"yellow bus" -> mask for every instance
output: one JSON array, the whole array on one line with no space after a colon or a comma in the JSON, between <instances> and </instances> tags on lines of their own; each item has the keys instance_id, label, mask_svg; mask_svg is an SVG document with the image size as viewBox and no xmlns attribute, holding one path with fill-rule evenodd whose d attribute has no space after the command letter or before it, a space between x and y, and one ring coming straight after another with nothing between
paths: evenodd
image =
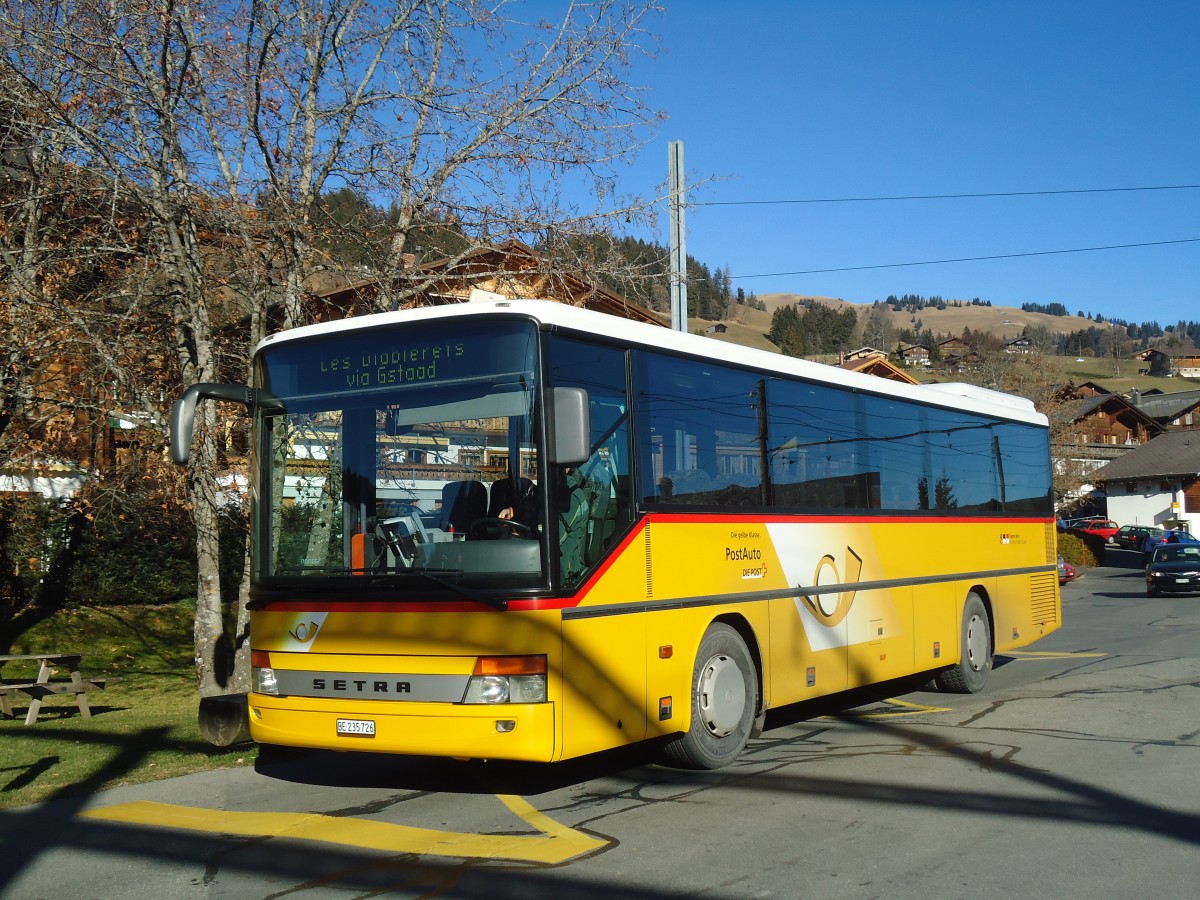
<instances>
[{"instance_id":1,"label":"yellow bus","mask_svg":"<svg viewBox=\"0 0 1200 900\"><path fill-rule=\"evenodd\" d=\"M253 417L250 729L263 744L440 756L552 762L655 739L671 761L711 769L733 761L773 708L924 672L947 691L980 691L996 652L1023 646L1058 628L1060 618L1047 420L1025 400L960 384L912 386L539 300L486 301L381 314L304 327L267 338L257 350L253 386L197 384L181 394L173 415L172 454L186 463L198 400L242 400Z\"/></svg>"}]
</instances>

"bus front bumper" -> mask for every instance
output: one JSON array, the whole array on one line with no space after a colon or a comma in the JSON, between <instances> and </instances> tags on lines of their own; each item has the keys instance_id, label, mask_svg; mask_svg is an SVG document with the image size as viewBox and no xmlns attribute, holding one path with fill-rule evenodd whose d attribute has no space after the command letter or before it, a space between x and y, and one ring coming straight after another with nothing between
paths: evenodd
<instances>
[{"instance_id":1,"label":"bus front bumper","mask_svg":"<svg viewBox=\"0 0 1200 900\"><path fill-rule=\"evenodd\" d=\"M359 702L348 708L345 702L320 698L282 697L251 693L249 697L250 733L255 742L295 747L464 758L551 762L556 760L554 704L451 704L408 702Z\"/></svg>"}]
</instances>

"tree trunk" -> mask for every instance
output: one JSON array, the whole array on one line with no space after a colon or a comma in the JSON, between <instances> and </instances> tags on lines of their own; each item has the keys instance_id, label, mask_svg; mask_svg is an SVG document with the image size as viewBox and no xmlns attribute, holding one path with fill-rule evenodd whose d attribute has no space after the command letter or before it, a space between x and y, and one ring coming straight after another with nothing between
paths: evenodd
<instances>
[{"instance_id":1,"label":"tree trunk","mask_svg":"<svg viewBox=\"0 0 1200 900\"><path fill-rule=\"evenodd\" d=\"M193 460L194 471L191 483L191 493L196 529L197 573L197 591L194 630L194 652L198 687L201 697L217 695L225 692L233 666L231 643L225 634L220 587L219 552L219 512L217 508L215 485L210 474L215 470L215 451L208 436L212 432L207 427ZM199 413L207 425L215 418L213 404L202 404Z\"/></svg>"}]
</instances>

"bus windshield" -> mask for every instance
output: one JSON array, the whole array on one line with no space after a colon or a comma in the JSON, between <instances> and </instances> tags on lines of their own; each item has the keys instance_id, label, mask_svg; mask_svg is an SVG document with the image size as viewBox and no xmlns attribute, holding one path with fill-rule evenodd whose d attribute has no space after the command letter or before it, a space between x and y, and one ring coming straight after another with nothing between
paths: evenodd
<instances>
[{"instance_id":1,"label":"bus windshield","mask_svg":"<svg viewBox=\"0 0 1200 900\"><path fill-rule=\"evenodd\" d=\"M286 412L264 416L258 443L255 570L258 583L318 586L321 581L381 587L394 594L473 596L475 591L535 588L547 583L537 429L537 331L529 321L444 320L398 328L338 333L268 347L258 358L258 383L280 399Z\"/></svg>"}]
</instances>

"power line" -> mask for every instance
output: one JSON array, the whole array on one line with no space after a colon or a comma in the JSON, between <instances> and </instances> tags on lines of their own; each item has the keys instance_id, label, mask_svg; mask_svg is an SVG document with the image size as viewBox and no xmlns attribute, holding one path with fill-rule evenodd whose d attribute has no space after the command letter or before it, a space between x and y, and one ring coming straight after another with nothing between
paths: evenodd
<instances>
[{"instance_id":1,"label":"power line","mask_svg":"<svg viewBox=\"0 0 1200 900\"><path fill-rule=\"evenodd\" d=\"M916 195L857 197L756 200L710 201L690 202L688 206L740 206L872 202L988 198L1088 194L1128 192L1165 191L1200 189L1200 184L1166 185L1154 186L1026 191Z\"/></svg>"},{"instance_id":2,"label":"power line","mask_svg":"<svg viewBox=\"0 0 1200 900\"><path fill-rule=\"evenodd\" d=\"M735 280L744 279L830 273L945 264L1019 258L1125 249L1200 242L1200 238L1182 239L1080 248L1025 252L982 256L882 264L826 268L732 276Z\"/></svg>"}]
</instances>

